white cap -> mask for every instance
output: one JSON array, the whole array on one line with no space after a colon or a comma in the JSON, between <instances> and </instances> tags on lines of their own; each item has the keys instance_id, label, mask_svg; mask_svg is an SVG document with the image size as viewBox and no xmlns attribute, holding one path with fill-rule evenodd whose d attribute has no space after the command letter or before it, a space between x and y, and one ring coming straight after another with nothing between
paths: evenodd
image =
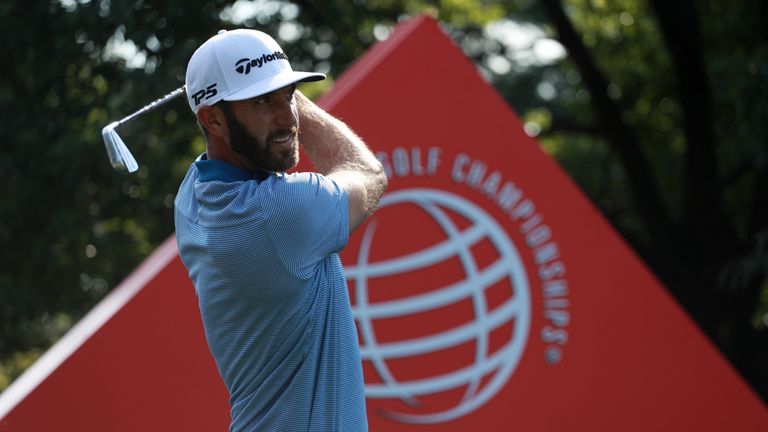
<instances>
[{"instance_id":1,"label":"white cap","mask_svg":"<svg viewBox=\"0 0 768 432\"><path fill-rule=\"evenodd\" d=\"M268 93L297 82L324 80L325 74L293 71L287 57L274 39L265 33L247 28L229 31L223 30L209 39L195 51L188 64L186 75L186 92L189 105L195 114L202 106L210 106L221 100L232 101L247 99Z\"/></svg>"}]
</instances>

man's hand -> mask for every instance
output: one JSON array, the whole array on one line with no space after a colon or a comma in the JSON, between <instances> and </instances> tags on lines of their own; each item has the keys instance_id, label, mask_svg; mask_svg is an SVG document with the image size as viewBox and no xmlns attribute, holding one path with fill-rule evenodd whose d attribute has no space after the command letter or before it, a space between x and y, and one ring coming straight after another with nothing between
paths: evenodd
<instances>
[{"instance_id":1,"label":"man's hand","mask_svg":"<svg viewBox=\"0 0 768 432\"><path fill-rule=\"evenodd\" d=\"M361 225L375 209L387 186L388 182L382 166L366 145L346 124L330 115L296 90L295 97L299 112L299 141L319 172L334 180L347 192L349 200L349 228L351 232Z\"/></svg>"}]
</instances>

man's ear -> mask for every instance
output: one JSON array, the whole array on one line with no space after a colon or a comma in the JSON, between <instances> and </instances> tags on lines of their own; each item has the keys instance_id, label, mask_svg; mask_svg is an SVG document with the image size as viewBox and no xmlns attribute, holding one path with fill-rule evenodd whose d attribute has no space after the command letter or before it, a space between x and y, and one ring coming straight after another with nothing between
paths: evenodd
<instances>
[{"instance_id":1,"label":"man's ear","mask_svg":"<svg viewBox=\"0 0 768 432\"><path fill-rule=\"evenodd\" d=\"M199 109L196 115L198 121L208 132L209 136L216 136L227 139L228 135L228 131L226 119L222 110L215 106L204 106Z\"/></svg>"}]
</instances>

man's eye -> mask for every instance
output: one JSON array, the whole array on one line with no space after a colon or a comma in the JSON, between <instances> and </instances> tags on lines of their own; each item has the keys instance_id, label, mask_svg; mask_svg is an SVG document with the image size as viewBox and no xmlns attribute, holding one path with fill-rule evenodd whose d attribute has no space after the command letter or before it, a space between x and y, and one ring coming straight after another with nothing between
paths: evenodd
<instances>
[{"instance_id":1,"label":"man's eye","mask_svg":"<svg viewBox=\"0 0 768 432\"><path fill-rule=\"evenodd\" d=\"M255 100L255 103L258 104L264 104L269 102L269 98L265 96L264 97L260 97Z\"/></svg>"}]
</instances>

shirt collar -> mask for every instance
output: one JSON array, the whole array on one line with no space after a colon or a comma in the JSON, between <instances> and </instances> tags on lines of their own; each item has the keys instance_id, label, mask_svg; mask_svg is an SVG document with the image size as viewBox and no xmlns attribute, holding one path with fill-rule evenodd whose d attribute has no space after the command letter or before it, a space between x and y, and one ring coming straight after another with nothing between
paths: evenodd
<instances>
[{"instance_id":1,"label":"shirt collar","mask_svg":"<svg viewBox=\"0 0 768 432\"><path fill-rule=\"evenodd\" d=\"M199 173L198 181L203 182L214 181L214 180L226 182L245 181L253 179L262 180L270 174L266 171L258 170L252 173L219 160L209 160L204 152L194 163Z\"/></svg>"}]
</instances>

